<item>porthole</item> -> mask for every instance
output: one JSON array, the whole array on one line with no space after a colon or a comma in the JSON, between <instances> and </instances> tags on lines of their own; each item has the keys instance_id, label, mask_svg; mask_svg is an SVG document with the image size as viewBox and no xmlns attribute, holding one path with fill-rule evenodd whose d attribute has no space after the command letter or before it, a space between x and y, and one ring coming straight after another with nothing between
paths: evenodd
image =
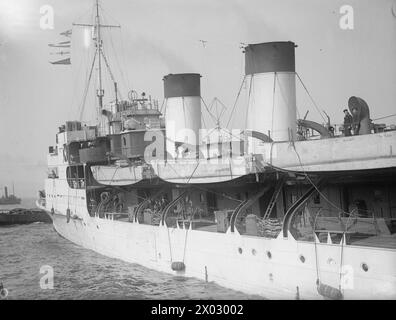
<instances>
[{"instance_id":1,"label":"porthole","mask_svg":"<svg viewBox=\"0 0 396 320\"><path fill-rule=\"evenodd\" d=\"M268 258L271 259L272 257L272 255L270 251L267 251L266 253Z\"/></svg>"},{"instance_id":2,"label":"porthole","mask_svg":"<svg viewBox=\"0 0 396 320\"><path fill-rule=\"evenodd\" d=\"M239 247L238 250L239 254L242 254L243 251L242 248Z\"/></svg>"},{"instance_id":3,"label":"porthole","mask_svg":"<svg viewBox=\"0 0 396 320\"><path fill-rule=\"evenodd\" d=\"M361 266L362 270L365 272L367 272L369 269L367 264L366 263L362 263Z\"/></svg>"},{"instance_id":4,"label":"porthole","mask_svg":"<svg viewBox=\"0 0 396 320\"><path fill-rule=\"evenodd\" d=\"M300 255L299 258L302 263L305 263L305 259L306 260L304 256L302 255Z\"/></svg>"},{"instance_id":5,"label":"porthole","mask_svg":"<svg viewBox=\"0 0 396 320\"><path fill-rule=\"evenodd\" d=\"M254 257L257 253L258 252L254 249L252 249L252 254Z\"/></svg>"}]
</instances>

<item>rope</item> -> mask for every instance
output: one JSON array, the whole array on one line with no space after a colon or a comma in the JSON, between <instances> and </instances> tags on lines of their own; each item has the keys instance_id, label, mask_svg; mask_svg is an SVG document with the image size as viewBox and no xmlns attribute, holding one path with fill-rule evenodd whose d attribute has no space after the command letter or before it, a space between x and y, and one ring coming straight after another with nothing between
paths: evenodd
<instances>
[{"instance_id":1,"label":"rope","mask_svg":"<svg viewBox=\"0 0 396 320\"><path fill-rule=\"evenodd\" d=\"M343 234L342 233L341 246L341 254L340 261L339 278L339 289L341 292L342 275L343 259L344 242L344 238L346 243L345 232L345 230Z\"/></svg>"},{"instance_id":2,"label":"rope","mask_svg":"<svg viewBox=\"0 0 396 320\"><path fill-rule=\"evenodd\" d=\"M331 201L322 193L309 176L306 172L304 167L300 156L296 149L295 145L293 143L293 149L295 152L299 161L299 163L302 169L304 174L307 179L320 195L321 196L322 196L325 201L339 211L347 215L349 214L342 209L340 208Z\"/></svg>"},{"instance_id":3,"label":"rope","mask_svg":"<svg viewBox=\"0 0 396 320\"><path fill-rule=\"evenodd\" d=\"M91 79L95 63L96 57L98 53L98 50L96 50L94 56L91 67L87 83L84 91L82 104L81 104L80 108L81 108L79 119L82 120L82 118L85 106L87 96Z\"/></svg>"},{"instance_id":4,"label":"rope","mask_svg":"<svg viewBox=\"0 0 396 320\"><path fill-rule=\"evenodd\" d=\"M206 110L208 113L212 118L212 119L216 125L216 120L215 116L211 113L202 97L200 97L202 102L203 102L204 105Z\"/></svg>"},{"instance_id":5,"label":"rope","mask_svg":"<svg viewBox=\"0 0 396 320\"><path fill-rule=\"evenodd\" d=\"M245 128L247 128L247 119L249 110L251 94L252 87L254 74L252 74L250 80L249 90L248 97L248 108L246 112L245 123Z\"/></svg>"},{"instance_id":6,"label":"rope","mask_svg":"<svg viewBox=\"0 0 396 320\"><path fill-rule=\"evenodd\" d=\"M230 122L232 118L232 116L235 110L237 103L238 100L244 84L245 83L246 75L243 78L242 83L241 81L241 85L240 87L235 101L231 112L230 115L230 117L227 123L226 127L228 128Z\"/></svg>"},{"instance_id":7,"label":"rope","mask_svg":"<svg viewBox=\"0 0 396 320\"><path fill-rule=\"evenodd\" d=\"M197 164L189 178L188 177L187 184L188 184L191 179L192 178L200 163L200 161L197 161Z\"/></svg>"},{"instance_id":8,"label":"rope","mask_svg":"<svg viewBox=\"0 0 396 320\"><path fill-rule=\"evenodd\" d=\"M171 245L171 241L169 232L169 228L165 228L167 229L168 239L169 245L170 257L170 261L173 262L172 251Z\"/></svg>"},{"instance_id":9,"label":"rope","mask_svg":"<svg viewBox=\"0 0 396 320\"><path fill-rule=\"evenodd\" d=\"M102 56L105 62L105 64L109 72L111 78L113 82L113 83L117 83L116 82L115 78L110 67L107 59L105 55L103 50L101 50ZM117 88L117 92L119 95L121 100L123 100L121 93Z\"/></svg>"},{"instance_id":10,"label":"rope","mask_svg":"<svg viewBox=\"0 0 396 320\"><path fill-rule=\"evenodd\" d=\"M390 115L378 118L371 120L374 121L380 120L384 119L396 116L396 114L391 114L393 115Z\"/></svg>"},{"instance_id":11,"label":"rope","mask_svg":"<svg viewBox=\"0 0 396 320\"><path fill-rule=\"evenodd\" d=\"M194 214L194 212L190 218L190 224L186 231L185 236L184 247L183 256L183 260L182 260L184 264L185 258L185 257L187 242L188 232L190 228L190 225L192 228L192 221ZM183 222L183 226L185 226L184 224L184 220Z\"/></svg>"},{"instance_id":12,"label":"rope","mask_svg":"<svg viewBox=\"0 0 396 320\"><path fill-rule=\"evenodd\" d=\"M303 87L311 100L311 101L315 107L325 123L327 120L323 115L313 98L309 92L307 88L301 78L299 74L296 71L295 75L296 74Z\"/></svg>"},{"instance_id":13,"label":"rope","mask_svg":"<svg viewBox=\"0 0 396 320\"><path fill-rule=\"evenodd\" d=\"M315 255L316 268L317 280L316 284L319 285L320 281L320 273L318 265L318 261L317 246L316 235L315 231L316 227L316 221L320 211L316 214L313 228L314 237L314 241Z\"/></svg>"},{"instance_id":14,"label":"rope","mask_svg":"<svg viewBox=\"0 0 396 320\"><path fill-rule=\"evenodd\" d=\"M274 132L273 126L274 124L274 118L275 102L276 85L277 73L278 72L274 72L274 76L273 89L273 98L272 113L271 130L272 135Z\"/></svg>"}]
</instances>

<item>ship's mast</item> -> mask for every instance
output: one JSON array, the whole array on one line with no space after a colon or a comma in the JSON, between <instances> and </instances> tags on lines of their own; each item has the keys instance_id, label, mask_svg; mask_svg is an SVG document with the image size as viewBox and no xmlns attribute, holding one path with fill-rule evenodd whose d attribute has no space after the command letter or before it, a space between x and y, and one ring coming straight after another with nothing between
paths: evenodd
<instances>
[{"instance_id":1,"label":"ship's mast","mask_svg":"<svg viewBox=\"0 0 396 320\"><path fill-rule=\"evenodd\" d=\"M106 58L103 51L103 41L101 37L101 28L120 28L120 25L106 25L101 23L100 11L99 9L100 3L99 5L99 0L95 0L95 19L94 24L74 23L73 22L73 26L86 27L93 27L95 32L95 51L93 59L92 66L90 73L92 73L92 69L95 65L95 62L97 62L98 76L98 82L99 86L97 89L98 104L99 112L101 112L103 108L103 98L104 94L102 74L102 57L106 65L109 70L111 77L113 78L111 71Z\"/></svg>"},{"instance_id":2,"label":"ship's mast","mask_svg":"<svg viewBox=\"0 0 396 320\"><path fill-rule=\"evenodd\" d=\"M103 106L103 101L104 91L102 85L102 79L101 60L102 50L101 31L100 33L101 28L99 10L99 0L96 0L96 16L95 20L96 36L96 52L98 55L98 72L99 88L97 91L100 112L102 110Z\"/></svg>"}]
</instances>

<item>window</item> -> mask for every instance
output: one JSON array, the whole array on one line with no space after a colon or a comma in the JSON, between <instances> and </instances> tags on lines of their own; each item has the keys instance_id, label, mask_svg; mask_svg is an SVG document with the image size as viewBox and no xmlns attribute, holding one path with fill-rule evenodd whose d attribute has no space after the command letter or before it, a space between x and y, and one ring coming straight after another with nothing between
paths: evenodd
<instances>
[{"instance_id":1,"label":"window","mask_svg":"<svg viewBox=\"0 0 396 320\"><path fill-rule=\"evenodd\" d=\"M81 189L85 188L85 186L84 167L81 165L77 166L69 166L66 170L66 174L68 183L71 188L76 189Z\"/></svg>"}]
</instances>

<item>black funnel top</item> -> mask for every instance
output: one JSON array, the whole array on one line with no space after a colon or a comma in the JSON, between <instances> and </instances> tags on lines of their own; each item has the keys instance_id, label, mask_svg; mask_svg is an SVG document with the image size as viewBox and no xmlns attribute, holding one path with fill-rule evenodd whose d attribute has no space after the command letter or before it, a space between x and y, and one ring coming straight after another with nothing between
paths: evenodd
<instances>
[{"instance_id":1,"label":"black funnel top","mask_svg":"<svg viewBox=\"0 0 396 320\"><path fill-rule=\"evenodd\" d=\"M245 49L245 74L247 75L259 73L274 72L295 72L295 49L296 45L292 42L271 42L256 44L250 44Z\"/></svg>"},{"instance_id":2,"label":"black funnel top","mask_svg":"<svg viewBox=\"0 0 396 320\"><path fill-rule=\"evenodd\" d=\"M177 97L194 96L201 96L200 89L200 79L201 75L194 73L184 73L182 74L169 74L163 78L164 82L164 94L165 98Z\"/></svg>"}]
</instances>

